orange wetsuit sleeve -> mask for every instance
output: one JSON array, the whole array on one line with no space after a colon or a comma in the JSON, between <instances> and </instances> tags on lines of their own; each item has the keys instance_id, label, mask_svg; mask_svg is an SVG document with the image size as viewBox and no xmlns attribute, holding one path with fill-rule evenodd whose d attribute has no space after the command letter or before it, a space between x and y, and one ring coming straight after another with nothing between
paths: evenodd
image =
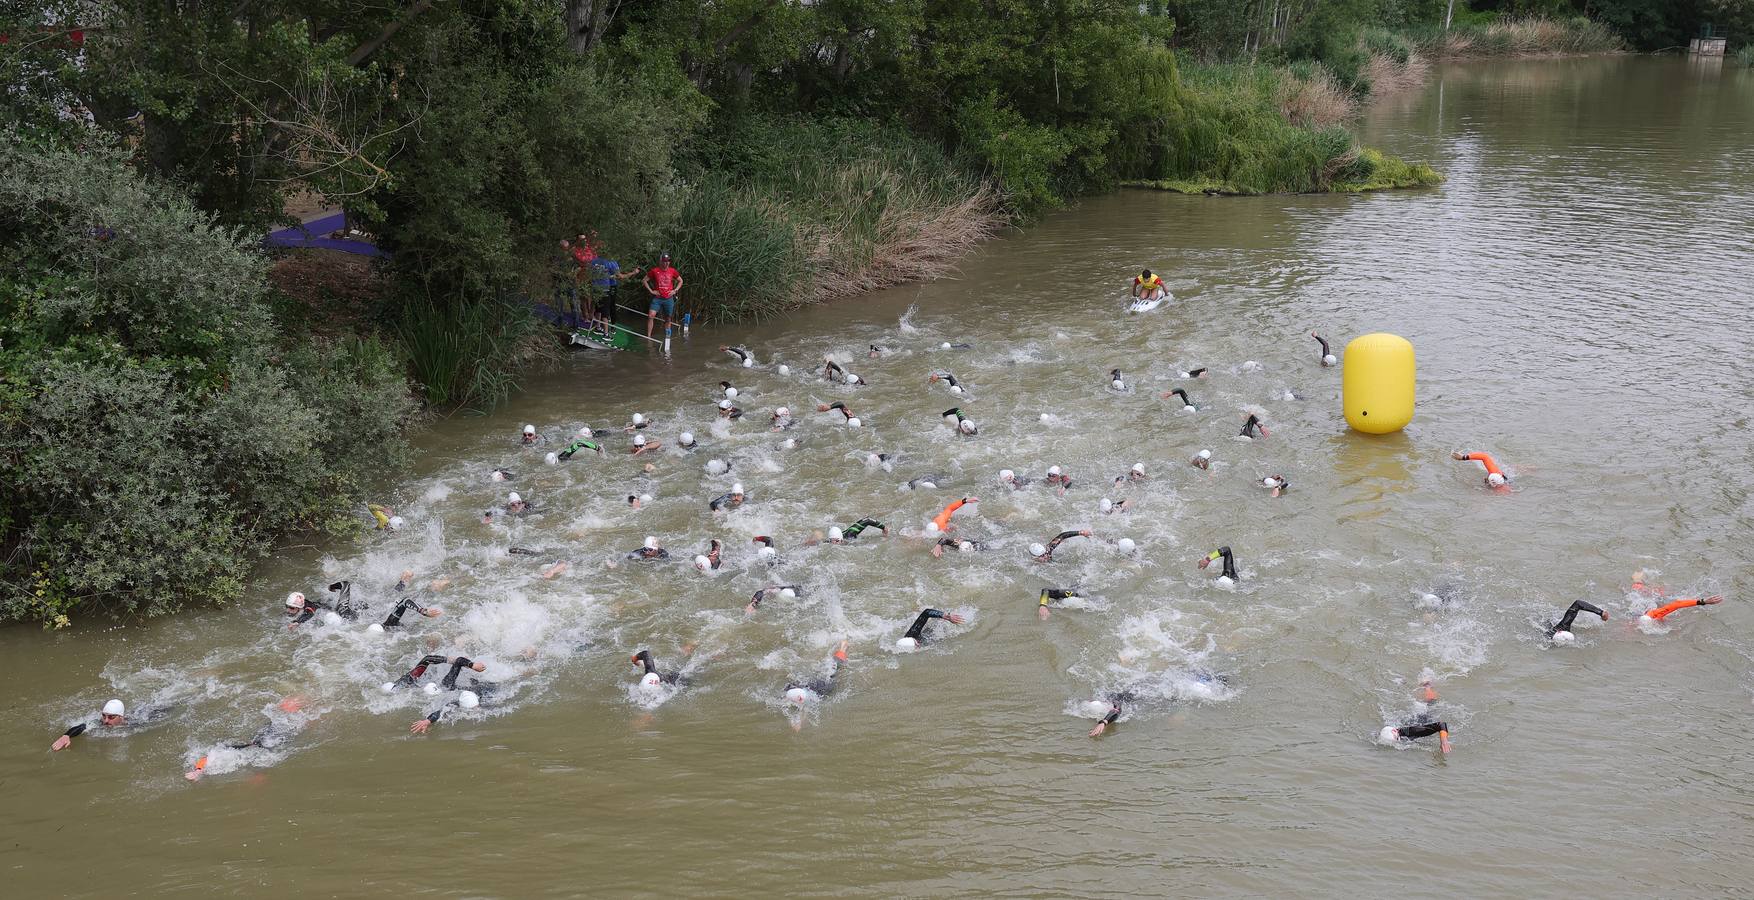
<instances>
[{"instance_id":1,"label":"orange wetsuit sleeve","mask_svg":"<svg viewBox=\"0 0 1754 900\"><path fill-rule=\"evenodd\" d=\"M1645 615L1654 620L1660 620L1678 610L1704 604L1698 599L1689 598L1675 601L1658 608L1648 611Z\"/></svg>"},{"instance_id":2,"label":"orange wetsuit sleeve","mask_svg":"<svg viewBox=\"0 0 1754 900\"><path fill-rule=\"evenodd\" d=\"M1482 463L1485 469L1488 474L1503 474L1495 460L1489 453L1469 453L1464 456L1464 460L1478 461Z\"/></svg>"},{"instance_id":3,"label":"orange wetsuit sleeve","mask_svg":"<svg viewBox=\"0 0 1754 900\"><path fill-rule=\"evenodd\" d=\"M945 509L932 520L940 531L947 530L949 520L955 511L962 507L967 501L963 498L946 505Z\"/></svg>"}]
</instances>

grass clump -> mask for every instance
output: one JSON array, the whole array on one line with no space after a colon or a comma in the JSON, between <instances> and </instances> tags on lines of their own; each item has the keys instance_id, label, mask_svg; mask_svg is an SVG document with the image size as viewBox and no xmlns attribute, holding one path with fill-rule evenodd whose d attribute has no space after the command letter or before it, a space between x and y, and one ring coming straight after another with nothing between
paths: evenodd
<instances>
[{"instance_id":1,"label":"grass clump","mask_svg":"<svg viewBox=\"0 0 1754 900\"><path fill-rule=\"evenodd\" d=\"M1625 49L1624 41L1607 25L1585 17L1562 18L1533 17L1476 23L1457 23L1446 33L1439 24L1409 31L1406 35L1418 51L1435 58L1457 58L1568 55L1614 52Z\"/></svg>"}]
</instances>

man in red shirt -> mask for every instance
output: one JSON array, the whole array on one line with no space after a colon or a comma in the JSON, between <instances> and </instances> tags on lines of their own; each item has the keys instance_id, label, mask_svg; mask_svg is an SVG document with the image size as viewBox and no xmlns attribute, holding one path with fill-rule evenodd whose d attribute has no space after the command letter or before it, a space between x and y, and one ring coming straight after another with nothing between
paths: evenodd
<instances>
[{"instance_id":1,"label":"man in red shirt","mask_svg":"<svg viewBox=\"0 0 1754 900\"><path fill-rule=\"evenodd\" d=\"M645 273L644 284L651 296L648 318L647 337L651 337L656 317L661 310L665 316L667 328L674 325L676 298L683 284L681 273L671 265L671 256L667 252L660 255L658 264Z\"/></svg>"}]
</instances>

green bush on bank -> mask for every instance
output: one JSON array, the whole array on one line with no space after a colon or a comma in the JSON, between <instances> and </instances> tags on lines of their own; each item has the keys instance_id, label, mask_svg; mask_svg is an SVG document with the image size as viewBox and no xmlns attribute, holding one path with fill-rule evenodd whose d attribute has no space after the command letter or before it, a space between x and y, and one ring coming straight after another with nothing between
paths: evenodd
<instances>
[{"instance_id":1,"label":"green bush on bank","mask_svg":"<svg viewBox=\"0 0 1754 900\"><path fill-rule=\"evenodd\" d=\"M278 535L293 529L348 530L361 521L349 505L377 472L403 460L402 427L411 413L399 360L379 341L356 338L282 346L268 311L265 260L237 235L218 227L177 190L135 175L118 152L45 150L7 139L0 149L0 437L0 620L61 621L70 612L87 608L119 615L153 615L237 597L251 561Z\"/></svg>"}]
</instances>

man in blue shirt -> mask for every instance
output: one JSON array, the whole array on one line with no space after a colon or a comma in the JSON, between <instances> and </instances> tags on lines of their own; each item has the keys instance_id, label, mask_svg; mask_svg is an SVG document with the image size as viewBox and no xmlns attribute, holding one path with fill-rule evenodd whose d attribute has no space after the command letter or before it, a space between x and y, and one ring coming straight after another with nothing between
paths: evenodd
<instances>
[{"instance_id":1,"label":"man in blue shirt","mask_svg":"<svg viewBox=\"0 0 1754 900\"><path fill-rule=\"evenodd\" d=\"M591 261L588 268L592 294L596 309L596 321L600 323L605 331L609 331L615 320L617 288L621 282L638 273L623 273L617 261L599 256Z\"/></svg>"}]
</instances>

